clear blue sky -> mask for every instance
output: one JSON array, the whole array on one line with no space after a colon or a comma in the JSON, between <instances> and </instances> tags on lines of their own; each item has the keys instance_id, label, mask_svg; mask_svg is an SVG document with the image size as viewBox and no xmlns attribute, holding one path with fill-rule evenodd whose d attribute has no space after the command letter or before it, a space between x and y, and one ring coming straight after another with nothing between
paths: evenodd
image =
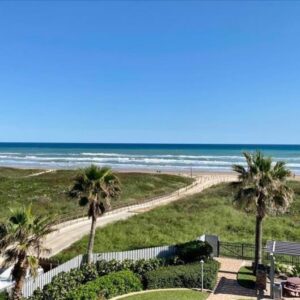
<instances>
[{"instance_id":1,"label":"clear blue sky","mask_svg":"<svg viewBox=\"0 0 300 300\"><path fill-rule=\"evenodd\" d=\"M178 1L83 1L32 1L0 1L0 141L75 142L156 142L211 143L300 143L300 1L234 1L230 2Z\"/></svg>"}]
</instances>

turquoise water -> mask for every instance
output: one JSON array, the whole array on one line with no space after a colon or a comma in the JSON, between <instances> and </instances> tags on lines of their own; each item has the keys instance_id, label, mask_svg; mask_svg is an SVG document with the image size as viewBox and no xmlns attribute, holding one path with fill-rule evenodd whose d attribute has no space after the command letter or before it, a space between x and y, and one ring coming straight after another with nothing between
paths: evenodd
<instances>
[{"instance_id":1,"label":"turquoise water","mask_svg":"<svg viewBox=\"0 0 300 300\"><path fill-rule=\"evenodd\" d=\"M191 169L203 171L230 171L233 163L245 163L242 154L243 151L252 151L261 150L267 155L271 156L276 160L285 160L287 164L295 173L300 174L300 145L208 145L200 144L196 145L178 144L87 144L31 143L0 143L0 166L25 167L54 168L74 168L86 166L92 163L103 166L103 165L110 166L117 169L140 169L163 170L189 170Z\"/></svg>"}]
</instances>

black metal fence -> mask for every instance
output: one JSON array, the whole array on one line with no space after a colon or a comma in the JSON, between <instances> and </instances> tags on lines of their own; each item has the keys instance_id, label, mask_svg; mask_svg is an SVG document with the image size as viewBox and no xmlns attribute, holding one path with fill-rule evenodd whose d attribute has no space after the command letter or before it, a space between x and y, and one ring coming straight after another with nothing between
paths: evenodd
<instances>
[{"instance_id":1,"label":"black metal fence","mask_svg":"<svg viewBox=\"0 0 300 300\"><path fill-rule=\"evenodd\" d=\"M290 265L300 265L300 256L282 255L276 254L275 257L275 262L277 262ZM266 263L270 261L270 254L266 252L265 252L264 256L264 260Z\"/></svg>"},{"instance_id":2,"label":"black metal fence","mask_svg":"<svg viewBox=\"0 0 300 300\"><path fill-rule=\"evenodd\" d=\"M219 256L235 258L240 259L250 260L254 260L255 256L255 245L253 244L244 243L222 242L219 241L218 246L218 252ZM291 265L300 265L300 256L282 255L275 255L275 261L278 262ZM270 254L264 250L263 253L263 262L267 265L270 261Z\"/></svg>"},{"instance_id":3,"label":"black metal fence","mask_svg":"<svg viewBox=\"0 0 300 300\"><path fill-rule=\"evenodd\" d=\"M234 258L251 260L254 259L255 253L255 248L253 244L241 243L223 242L219 242L219 245L218 250L219 256L230 257Z\"/></svg>"}]
</instances>

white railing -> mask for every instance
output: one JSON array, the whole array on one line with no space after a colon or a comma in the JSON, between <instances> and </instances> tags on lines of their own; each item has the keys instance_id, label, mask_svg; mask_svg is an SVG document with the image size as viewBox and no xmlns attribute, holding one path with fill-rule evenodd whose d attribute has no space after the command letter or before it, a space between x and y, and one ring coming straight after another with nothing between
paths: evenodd
<instances>
[{"instance_id":1,"label":"white railing","mask_svg":"<svg viewBox=\"0 0 300 300\"><path fill-rule=\"evenodd\" d=\"M113 252L94 254L93 258L93 262L95 263L100 260L107 260L107 261L115 259L115 260L122 261L126 259L137 260L142 259L161 258L165 258L174 255L176 250L176 246L163 246L159 247L155 247L136 250L125 251L119 252ZM55 276L62 272L68 272L72 269L76 268L80 268L83 262L83 255L80 255L47 272L37 276L36 278L31 278L27 280L23 288L23 296L28 297L32 295L34 291L38 288L42 289L45 285L50 283Z\"/></svg>"}]
</instances>

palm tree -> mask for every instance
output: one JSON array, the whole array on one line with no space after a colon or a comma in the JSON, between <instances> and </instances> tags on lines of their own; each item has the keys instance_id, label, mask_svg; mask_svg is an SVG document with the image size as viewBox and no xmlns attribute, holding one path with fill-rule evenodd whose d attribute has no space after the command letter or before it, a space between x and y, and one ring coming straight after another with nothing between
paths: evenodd
<instances>
[{"instance_id":1,"label":"palm tree","mask_svg":"<svg viewBox=\"0 0 300 300\"><path fill-rule=\"evenodd\" d=\"M39 263L39 257L42 252L48 250L43 247L44 238L50 233L54 231L53 226L53 222L47 217L35 216L32 212L31 205L17 210L11 210L11 215L6 223L1 224L0 237L0 248L1 254L4 258L4 265L9 266L13 265L12 272L12 277L15 282L12 295L12 300L18 300L22 299L22 289L28 269L33 276L36 276Z\"/></svg>"},{"instance_id":2,"label":"palm tree","mask_svg":"<svg viewBox=\"0 0 300 300\"><path fill-rule=\"evenodd\" d=\"M88 246L87 253L87 262L90 263L92 262L92 256L93 252L97 218L111 208L110 199L118 197L121 191L120 186L120 182L118 178L112 171L110 168L106 167L101 168L94 165L91 166L83 170L83 172L76 177L74 185L71 191L71 196L79 197L79 204L82 206L88 205L88 217L91 218L91 227Z\"/></svg>"},{"instance_id":3,"label":"palm tree","mask_svg":"<svg viewBox=\"0 0 300 300\"><path fill-rule=\"evenodd\" d=\"M267 214L276 214L286 212L293 199L293 192L286 184L286 180L291 174L290 170L287 169L284 162L279 162L273 163L271 158L264 156L260 151L253 154L249 153L244 153L247 165L246 167L239 165L234 165L233 170L238 173L239 179L237 192L235 196L235 201L239 206L244 208L248 212L255 212L256 216L255 245L255 255L254 272L256 272L258 265L262 263L262 226L263 220Z\"/></svg>"}]
</instances>

